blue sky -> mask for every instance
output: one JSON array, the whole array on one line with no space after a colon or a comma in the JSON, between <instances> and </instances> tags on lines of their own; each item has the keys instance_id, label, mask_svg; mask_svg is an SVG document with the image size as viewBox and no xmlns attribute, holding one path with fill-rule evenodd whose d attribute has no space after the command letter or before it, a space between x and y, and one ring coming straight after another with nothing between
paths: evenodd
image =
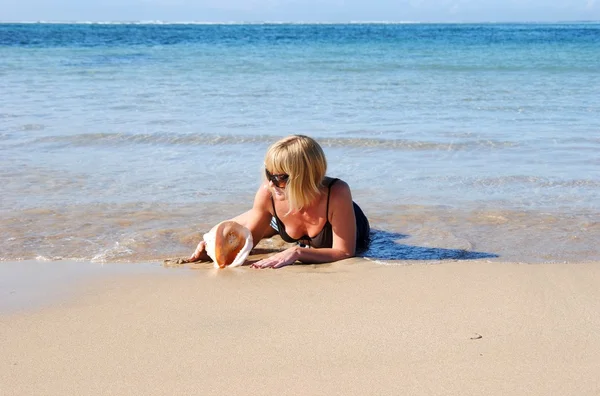
<instances>
[{"instance_id":1,"label":"blue sky","mask_svg":"<svg viewBox=\"0 0 600 396\"><path fill-rule=\"evenodd\" d=\"M249 21L330 22L369 21L474 22L481 21L545 21L600 20L600 0L1 0L0 21L130 21L151 20L174 21L234 22Z\"/></svg>"}]
</instances>

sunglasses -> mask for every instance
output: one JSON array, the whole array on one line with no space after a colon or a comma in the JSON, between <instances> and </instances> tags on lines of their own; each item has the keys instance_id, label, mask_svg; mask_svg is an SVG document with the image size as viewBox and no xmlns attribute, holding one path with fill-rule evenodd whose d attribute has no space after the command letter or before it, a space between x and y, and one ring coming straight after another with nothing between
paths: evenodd
<instances>
[{"instance_id":1,"label":"sunglasses","mask_svg":"<svg viewBox=\"0 0 600 396\"><path fill-rule=\"evenodd\" d=\"M274 174L270 173L266 168L265 171L267 180L273 183L276 187L281 188L285 188L289 178L289 175L285 174Z\"/></svg>"}]
</instances>

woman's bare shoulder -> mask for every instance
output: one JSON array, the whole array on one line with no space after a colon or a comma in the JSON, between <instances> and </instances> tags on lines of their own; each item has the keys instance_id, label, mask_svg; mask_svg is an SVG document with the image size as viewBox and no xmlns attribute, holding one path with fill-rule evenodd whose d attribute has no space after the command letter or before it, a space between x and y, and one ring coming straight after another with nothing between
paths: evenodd
<instances>
[{"instance_id":1,"label":"woman's bare shoulder","mask_svg":"<svg viewBox=\"0 0 600 396\"><path fill-rule=\"evenodd\" d=\"M352 196L351 191L349 186L344 180L338 179L331 187L329 199L330 204L329 206L332 213L340 212L342 213L346 213L352 205Z\"/></svg>"},{"instance_id":2,"label":"woman's bare shoulder","mask_svg":"<svg viewBox=\"0 0 600 396\"><path fill-rule=\"evenodd\" d=\"M254 206L257 207L266 208L270 210L271 206L271 201L272 197L271 192L267 184L262 183L257 190L255 195Z\"/></svg>"},{"instance_id":3,"label":"woman's bare shoulder","mask_svg":"<svg viewBox=\"0 0 600 396\"><path fill-rule=\"evenodd\" d=\"M345 181L341 179L337 179L337 180L331 187L331 199L338 198L345 199L349 197L351 197L351 192L350 187Z\"/></svg>"}]
</instances>

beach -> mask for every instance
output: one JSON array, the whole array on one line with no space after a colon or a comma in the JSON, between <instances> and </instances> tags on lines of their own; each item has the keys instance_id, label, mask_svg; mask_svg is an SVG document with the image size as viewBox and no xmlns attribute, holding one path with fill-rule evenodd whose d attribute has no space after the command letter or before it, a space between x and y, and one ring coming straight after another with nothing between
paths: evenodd
<instances>
[{"instance_id":1,"label":"beach","mask_svg":"<svg viewBox=\"0 0 600 396\"><path fill-rule=\"evenodd\" d=\"M0 338L0 395L204 395L211 394L306 395L600 395L600 180L599 23L451 23L246 24L76 23L0 23ZM241 268L217 270L207 263L164 266L163 259L187 257L213 225L249 210L265 175L264 155L271 143L291 134L308 134L321 144L328 160L327 176L343 179L371 223L371 245L359 257L330 264L289 266L275 271ZM262 241L251 260L286 247L274 238Z\"/></svg>"},{"instance_id":2,"label":"beach","mask_svg":"<svg viewBox=\"0 0 600 396\"><path fill-rule=\"evenodd\" d=\"M216 270L209 264L163 268L160 263L121 264L101 266L89 263L54 265L67 281L67 292L49 299L33 298L25 305L4 311L0 317L0 393L4 395L126 394L135 395L197 394L294 394L353 395L378 394L445 395L598 395L600 391L600 290L600 263L542 264L491 262L485 260L433 262L414 265L409 261L382 266L359 257L331 264L290 266L279 270L255 270L248 267ZM2 270L26 266L34 270L39 262L2 262ZM25 282L4 293L32 293ZM73 268L95 268L86 276L72 277Z\"/></svg>"}]
</instances>

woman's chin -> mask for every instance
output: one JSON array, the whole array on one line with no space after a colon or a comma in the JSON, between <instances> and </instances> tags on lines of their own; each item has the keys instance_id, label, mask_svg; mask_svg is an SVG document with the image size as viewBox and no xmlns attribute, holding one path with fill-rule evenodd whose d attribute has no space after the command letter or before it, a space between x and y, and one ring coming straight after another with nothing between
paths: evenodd
<instances>
[{"instance_id":1,"label":"woman's chin","mask_svg":"<svg viewBox=\"0 0 600 396\"><path fill-rule=\"evenodd\" d=\"M286 198L285 191L276 187L275 187L271 189L273 198L276 200L285 200Z\"/></svg>"}]
</instances>

